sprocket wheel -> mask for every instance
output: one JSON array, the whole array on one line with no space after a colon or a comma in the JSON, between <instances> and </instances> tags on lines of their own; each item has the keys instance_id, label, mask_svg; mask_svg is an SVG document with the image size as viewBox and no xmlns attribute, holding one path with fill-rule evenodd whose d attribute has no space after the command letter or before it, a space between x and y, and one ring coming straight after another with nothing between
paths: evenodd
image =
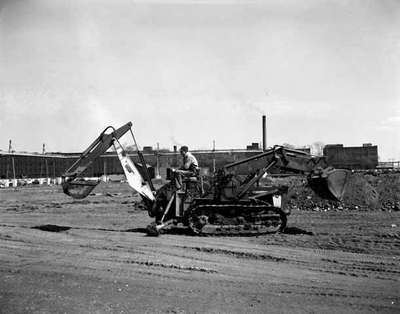
<instances>
[{"instance_id":1,"label":"sprocket wheel","mask_svg":"<svg viewBox=\"0 0 400 314\"><path fill-rule=\"evenodd\" d=\"M200 216L195 215L190 217L189 218L188 224L191 231L196 235L201 234L201 231L204 226L208 224L208 216L204 215L200 215Z\"/></svg>"}]
</instances>

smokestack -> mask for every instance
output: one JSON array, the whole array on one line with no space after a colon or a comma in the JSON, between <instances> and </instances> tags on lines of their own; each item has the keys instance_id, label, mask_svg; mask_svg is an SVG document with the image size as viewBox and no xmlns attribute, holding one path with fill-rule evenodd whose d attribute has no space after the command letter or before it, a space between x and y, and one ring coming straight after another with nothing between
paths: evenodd
<instances>
[{"instance_id":1,"label":"smokestack","mask_svg":"<svg viewBox=\"0 0 400 314\"><path fill-rule=\"evenodd\" d=\"M264 114L262 117L262 147L263 151L265 151L267 147L265 146L267 145L266 140L266 117Z\"/></svg>"}]
</instances>

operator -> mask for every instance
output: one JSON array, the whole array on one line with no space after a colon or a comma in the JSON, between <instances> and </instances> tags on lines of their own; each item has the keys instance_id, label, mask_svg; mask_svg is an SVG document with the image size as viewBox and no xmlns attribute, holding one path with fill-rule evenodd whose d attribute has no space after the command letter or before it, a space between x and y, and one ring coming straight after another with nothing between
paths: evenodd
<instances>
[{"instance_id":1,"label":"operator","mask_svg":"<svg viewBox=\"0 0 400 314\"><path fill-rule=\"evenodd\" d=\"M183 173L188 175L192 174L196 177L199 173L198 161L197 160L189 151L187 146L182 146L180 149L180 153L183 158L183 162L182 167L179 169L189 173Z\"/></svg>"},{"instance_id":2,"label":"operator","mask_svg":"<svg viewBox=\"0 0 400 314\"><path fill-rule=\"evenodd\" d=\"M187 146L182 146L180 149L180 153L183 158L182 162L182 166L177 170L175 170L175 184L178 189L182 188L182 181L183 177L197 177L199 174L199 169L197 160L189 151Z\"/></svg>"}]
</instances>

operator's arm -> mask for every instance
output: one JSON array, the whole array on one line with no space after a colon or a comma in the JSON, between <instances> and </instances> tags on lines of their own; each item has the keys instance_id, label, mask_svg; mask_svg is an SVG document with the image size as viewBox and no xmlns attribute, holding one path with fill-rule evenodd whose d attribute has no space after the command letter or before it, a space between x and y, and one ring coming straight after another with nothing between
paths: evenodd
<instances>
[{"instance_id":1,"label":"operator's arm","mask_svg":"<svg viewBox=\"0 0 400 314\"><path fill-rule=\"evenodd\" d=\"M189 170L190 167L192 163L192 160L188 154L184 159L184 163L183 166L184 170Z\"/></svg>"}]
</instances>

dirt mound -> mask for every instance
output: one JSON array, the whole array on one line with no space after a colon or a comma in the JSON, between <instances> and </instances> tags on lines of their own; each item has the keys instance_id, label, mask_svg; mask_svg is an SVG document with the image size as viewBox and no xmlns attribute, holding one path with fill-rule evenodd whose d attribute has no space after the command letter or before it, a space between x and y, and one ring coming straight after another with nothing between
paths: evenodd
<instances>
[{"instance_id":1,"label":"dirt mound","mask_svg":"<svg viewBox=\"0 0 400 314\"><path fill-rule=\"evenodd\" d=\"M380 203L382 210L391 210L400 211L400 173L393 173L389 174L374 176L371 175L367 176L367 180L375 187L379 195L380 199Z\"/></svg>"},{"instance_id":2,"label":"dirt mound","mask_svg":"<svg viewBox=\"0 0 400 314\"><path fill-rule=\"evenodd\" d=\"M343 202L346 207L357 208L365 208L376 209L380 208L379 195L375 187L371 185L363 174L353 173L350 177L346 186L345 191L343 198Z\"/></svg>"},{"instance_id":3,"label":"dirt mound","mask_svg":"<svg viewBox=\"0 0 400 314\"><path fill-rule=\"evenodd\" d=\"M286 201L286 206L292 209L311 210L328 210L335 209L340 210L353 209L376 210L400 210L400 173L380 174L352 173L349 178L342 201L332 201L323 199L314 193L307 183L307 180L303 177L297 177L277 178L273 179L273 184L281 184L290 186Z\"/></svg>"}]
</instances>

